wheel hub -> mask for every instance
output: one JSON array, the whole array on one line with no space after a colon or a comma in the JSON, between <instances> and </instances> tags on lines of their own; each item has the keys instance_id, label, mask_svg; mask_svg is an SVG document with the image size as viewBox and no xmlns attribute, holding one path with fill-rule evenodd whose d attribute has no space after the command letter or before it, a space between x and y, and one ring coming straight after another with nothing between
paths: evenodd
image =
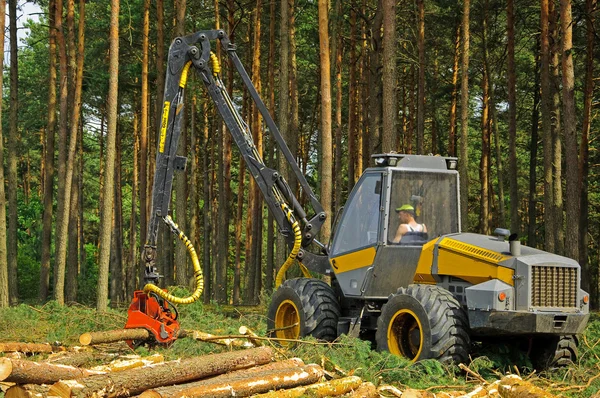
<instances>
[{"instance_id":1,"label":"wheel hub","mask_svg":"<svg viewBox=\"0 0 600 398\"><path fill-rule=\"evenodd\" d=\"M297 306L290 300L285 300L278 306L275 318L275 333L277 338L286 339L298 339L300 336L300 316ZM285 345L286 341L281 343Z\"/></svg>"},{"instance_id":2,"label":"wheel hub","mask_svg":"<svg viewBox=\"0 0 600 398\"><path fill-rule=\"evenodd\" d=\"M401 309L393 316L388 329L388 346L391 353L397 355L403 356L413 361L417 360L421 354L423 341L423 335L421 323L415 313L406 309Z\"/></svg>"}]
</instances>

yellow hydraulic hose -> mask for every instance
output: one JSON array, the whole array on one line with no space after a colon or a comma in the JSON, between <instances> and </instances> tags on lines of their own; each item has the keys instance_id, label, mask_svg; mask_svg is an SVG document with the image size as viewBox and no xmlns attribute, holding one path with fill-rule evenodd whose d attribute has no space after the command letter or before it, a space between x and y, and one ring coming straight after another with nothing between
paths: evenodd
<instances>
[{"instance_id":1,"label":"yellow hydraulic hose","mask_svg":"<svg viewBox=\"0 0 600 398\"><path fill-rule=\"evenodd\" d=\"M276 276L275 283L275 288L277 288L282 284L285 273L293 263L296 258L298 253L300 249L302 238L301 232L298 221L294 220L293 214L291 210L285 203L282 203L281 208L285 213L288 220L292 225L292 228L294 232L294 245L288 257L284 263L281 267ZM300 263L300 267L305 277L310 277L309 271Z\"/></svg>"},{"instance_id":2,"label":"yellow hydraulic hose","mask_svg":"<svg viewBox=\"0 0 600 398\"><path fill-rule=\"evenodd\" d=\"M166 292L154 284L146 284L143 289L146 293L151 292L168 301L174 304L190 304L199 299L202 294L204 282L203 279L203 274L197 254L191 242L168 215L164 220L171 229L173 233L177 235L181 241L185 244L192 261L196 285L195 290L191 296L183 298L177 297Z\"/></svg>"}]
</instances>

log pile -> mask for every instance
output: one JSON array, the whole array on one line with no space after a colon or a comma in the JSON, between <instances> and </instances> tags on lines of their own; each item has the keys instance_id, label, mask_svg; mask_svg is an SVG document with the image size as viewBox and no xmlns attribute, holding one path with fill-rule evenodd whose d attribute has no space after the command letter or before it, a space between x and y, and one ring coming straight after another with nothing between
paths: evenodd
<instances>
[{"instance_id":1,"label":"log pile","mask_svg":"<svg viewBox=\"0 0 600 398\"><path fill-rule=\"evenodd\" d=\"M422 390L402 389L387 385L376 386L356 376L348 375L338 378L332 378L332 374L315 364L306 364L300 359L275 359L276 351L266 346L257 347L164 362L162 355L156 354L143 358L129 355L97 367L87 368L0 357L0 386L5 392L5 398L38 397L122 397L137 396L143 398L226 397L260 397L264 398L287 397L332 397L336 396L352 398L398 397L409 398L439 398L462 397L466 398L497 397L508 398L517 397L546 398L554 396L516 375L509 375L491 383L476 379L481 384L468 391L433 392ZM240 334L253 338L257 337L252 331L240 331ZM236 344L227 345L233 349ZM190 337L198 338L192 333Z\"/></svg>"}]
</instances>

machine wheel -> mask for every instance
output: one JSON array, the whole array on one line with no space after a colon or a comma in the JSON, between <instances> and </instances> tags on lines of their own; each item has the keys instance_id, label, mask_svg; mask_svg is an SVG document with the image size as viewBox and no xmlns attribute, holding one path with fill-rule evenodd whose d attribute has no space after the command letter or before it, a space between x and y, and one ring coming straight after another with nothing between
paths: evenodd
<instances>
[{"instance_id":1,"label":"machine wheel","mask_svg":"<svg viewBox=\"0 0 600 398\"><path fill-rule=\"evenodd\" d=\"M405 288L401 288L394 294L390 295L387 303L383 305L381 314L378 320L376 338L378 350L383 351L388 351L393 354L406 357L414 362L425 359L437 359L444 363L461 363L467 361L470 347L470 339L468 329L468 319L466 313L451 293L441 287L430 285L410 285Z\"/></svg>"},{"instance_id":2,"label":"machine wheel","mask_svg":"<svg viewBox=\"0 0 600 398\"><path fill-rule=\"evenodd\" d=\"M552 335L548 336L534 337L533 344L530 356L532 363L536 369L541 370L552 368L567 366L577 361L578 355L578 338L574 335L570 335L560 336Z\"/></svg>"},{"instance_id":3,"label":"machine wheel","mask_svg":"<svg viewBox=\"0 0 600 398\"><path fill-rule=\"evenodd\" d=\"M319 340L332 341L337 337L337 325L341 310L340 305L331 287L320 279L298 278L285 281L272 296L272 300L268 310L267 325L268 332L271 337L290 339L297 339L309 335Z\"/></svg>"}]
</instances>

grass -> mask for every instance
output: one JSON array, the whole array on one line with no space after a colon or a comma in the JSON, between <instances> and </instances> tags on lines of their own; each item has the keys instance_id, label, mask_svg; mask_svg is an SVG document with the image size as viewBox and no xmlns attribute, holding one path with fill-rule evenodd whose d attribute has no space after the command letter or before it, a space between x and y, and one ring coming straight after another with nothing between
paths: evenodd
<instances>
[{"instance_id":1,"label":"grass","mask_svg":"<svg viewBox=\"0 0 600 398\"><path fill-rule=\"evenodd\" d=\"M478 383L456 366L445 366L434 360L428 360L413 364L402 358L371 350L369 342L363 341L342 336L335 344L316 344L316 340L306 339L307 344L301 344L289 349L275 347L280 357L299 357L308 363L320 363L330 372L343 372L356 375L375 383L388 383L402 388L433 389L449 386L459 390L470 390ZM535 373L527 356L519 349L509 344L475 345L469 368L488 380L494 380L508 372L517 373L549 391L571 397L589 397L600 390L600 378L592 379L600 373L600 315L593 314L579 345L580 357L578 363L569 367L544 372L540 374ZM0 310L0 341L43 342L57 342L68 346L79 345L78 338L81 333L122 328L126 320L126 310L112 310L99 314L93 309L77 305L63 307L52 301L42 306L23 305ZM187 306L179 306L181 327L185 329L199 330L218 335L238 334L238 326L245 325L261 335L265 333L265 308L261 311L245 311L242 306L235 310L195 303ZM170 348L138 348L137 353L144 355L150 352L160 351L167 359L195 356L227 350L215 344L199 342L189 338L177 340Z\"/></svg>"}]
</instances>

